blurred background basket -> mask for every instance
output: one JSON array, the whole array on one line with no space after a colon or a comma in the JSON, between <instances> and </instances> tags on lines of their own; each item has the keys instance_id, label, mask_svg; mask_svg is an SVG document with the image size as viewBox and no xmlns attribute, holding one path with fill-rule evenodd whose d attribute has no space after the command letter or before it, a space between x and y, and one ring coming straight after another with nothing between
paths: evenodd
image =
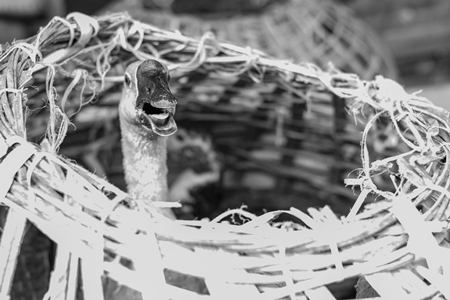
<instances>
[{"instance_id":1,"label":"blurred background basket","mask_svg":"<svg viewBox=\"0 0 450 300\"><path fill-rule=\"evenodd\" d=\"M135 18L171 30L178 30L185 35L199 37L207 31L213 31L219 40L227 41L261 50L276 57L288 59L298 62L311 62L325 69L330 61L340 70L357 74L364 79L371 79L380 74L394 79L397 73L396 66L389 51L369 26L355 17L349 9L332 1L294 0L273 1L269 0L253 1L219 1L215 6L206 1L176 1L132 0L116 2L103 8L102 12L119 12L126 11Z\"/></svg>"},{"instance_id":2,"label":"blurred background basket","mask_svg":"<svg viewBox=\"0 0 450 300\"><path fill-rule=\"evenodd\" d=\"M384 271L367 277L380 294L401 297L407 294L424 298L446 294L440 272L449 266L432 257L447 253L443 247L448 214L447 177L448 113L416 95L409 95L395 82L379 77L373 81L363 81L353 74L343 73L331 66L325 71L311 63L294 63L276 59L259 51L219 42L209 33L197 39L138 22L127 15L119 14L92 19L84 15L73 14L64 19L56 18L34 37L6 47L2 53L2 166L9 171L12 185L4 184L5 204L10 208L1 241L2 293L7 294L27 218L58 245L56 262L49 261L47 271L55 265L50 290L52 295L74 295L79 256L85 297L101 297L100 275L104 275L144 293L161 292L177 300L196 296L183 288L163 285L162 268L202 279L212 298L225 292L238 298L275 299L292 296L320 299L332 297L327 288L341 291L359 276ZM198 217L220 217L212 221L166 221L150 218L131 208L135 202L104 178L123 189L117 108L124 69L133 60L155 57L169 65L173 90L180 100L176 116L179 126L209 139L221 167L220 176L203 202L209 205ZM428 242L426 250L407 247L407 236ZM265 210L286 209L257 216L244 210L221 212L247 204L250 211L259 215ZM362 200L380 198L361 213ZM411 218L424 227L417 228L408 223ZM344 188L344 180L352 173L347 183L356 189ZM21 158L22 162L11 163L15 157ZM308 211L307 215L289 206Z\"/></svg>"}]
</instances>

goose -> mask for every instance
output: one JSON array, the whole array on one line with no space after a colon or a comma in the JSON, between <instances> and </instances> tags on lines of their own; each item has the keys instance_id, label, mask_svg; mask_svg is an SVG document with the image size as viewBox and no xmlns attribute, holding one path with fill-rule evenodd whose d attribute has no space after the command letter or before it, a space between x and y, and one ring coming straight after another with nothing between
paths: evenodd
<instances>
[{"instance_id":1,"label":"goose","mask_svg":"<svg viewBox=\"0 0 450 300\"><path fill-rule=\"evenodd\" d=\"M169 86L169 77L167 68L156 60L147 60L142 62L138 61L131 64L126 68L121 99L119 103L119 117L122 139L123 164L128 193L136 200L142 202L145 206L155 208L163 215L171 219L175 219L173 212L168 208L156 208L151 204L155 201L167 201L169 197L167 179L167 139L178 130L174 118L177 99L171 92ZM124 299L129 300L142 300L141 293L124 286L119 286L111 280L106 280L104 287L105 299L112 300ZM196 279L191 279L181 274L168 272L165 279L178 286L187 286L196 291L204 290L204 283Z\"/></svg>"},{"instance_id":2,"label":"goose","mask_svg":"<svg viewBox=\"0 0 450 300\"><path fill-rule=\"evenodd\" d=\"M177 132L177 126L173 118L177 101L176 97L171 93L168 82L169 78L168 72L165 66L155 60L133 62L125 69L124 83L118 109L122 140L123 164L128 193L137 201L143 204L144 208L153 207L163 215L171 219L175 219L173 212L168 208L156 208L151 204L155 201L166 201L168 197L167 174L167 137ZM124 299L129 300L142 300L141 293L125 286L120 286L114 281L106 279L104 283L105 299L112 300Z\"/></svg>"},{"instance_id":3,"label":"goose","mask_svg":"<svg viewBox=\"0 0 450 300\"><path fill-rule=\"evenodd\" d=\"M153 201L168 201L167 173L167 138L178 130L174 118L177 99L171 92L169 86L169 77L167 68L155 60L147 60L134 62L128 66L125 72L123 91L119 106L119 116L122 139L123 164L128 193L135 199L148 206L152 206ZM158 209L164 216L174 219L174 215L170 208L160 208Z\"/></svg>"}]
</instances>

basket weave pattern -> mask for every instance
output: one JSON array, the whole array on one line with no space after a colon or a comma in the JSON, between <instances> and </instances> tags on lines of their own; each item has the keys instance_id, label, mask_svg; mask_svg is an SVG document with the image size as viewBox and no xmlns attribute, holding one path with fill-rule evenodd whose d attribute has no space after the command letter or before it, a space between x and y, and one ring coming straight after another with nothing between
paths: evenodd
<instances>
[{"instance_id":1,"label":"basket weave pattern","mask_svg":"<svg viewBox=\"0 0 450 300\"><path fill-rule=\"evenodd\" d=\"M378 37L369 26L356 18L348 8L330 1L302 0L293 0L275 1L263 9L254 9L253 13L243 14L237 7L234 13L228 15L221 10L217 10L215 14L202 14L201 17L187 14L174 14L157 10L144 9L140 1L136 0L115 2L106 8L105 12L117 12L128 11L133 18L153 24L165 29L178 30L187 36L200 37L207 31L212 31L221 40L258 49L278 58L289 59L295 62L311 62L325 69L330 62L339 69L351 73L356 73L363 79L371 80L376 75L381 75L395 79L396 73L395 63L391 54Z\"/></svg>"},{"instance_id":2,"label":"basket weave pattern","mask_svg":"<svg viewBox=\"0 0 450 300\"><path fill-rule=\"evenodd\" d=\"M103 299L102 276L107 276L142 293L145 300L156 294L175 299L200 299L198 292L164 283L164 269L203 279L211 298L226 295L243 299L334 299L326 286L346 279L363 275L382 297L403 299L408 295L416 299L450 297L447 285L448 263L440 258L448 255L445 237L449 212L448 113L418 95L408 95L396 82L380 77L372 81L362 81L355 75L332 70L324 71L312 64L295 64L230 44L220 43L209 33L198 40L138 22L123 14L92 18L79 14L71 14L65 19L55 18L34 37L4 48L0 58L2 73L0 84L0 138L1 174L0 194L9 210L0 243L0 297L8 294L27 218L59 245L49 290L49 295L74 299L78 272L82 278L84 299ZM174 91L184 101L179 112L182 118L196 121L215 112L227 122L242 117L244 126L253 123L255 130L250 132L262 142L284 151L274 159L297 165L289 170L295 178L295 169L320 167L303 158L301 152L290 153L288 146L300 141L305 149L324 142L333 144L330 157L318 174L338 170L334 180L319 180L313 174L299 181L329 195L352 193L337 185L338 178L361 157L362 166L356 176L345 181L361 190L350 213L341 219L328 207L321 209L310 208L307 214L295 208L256 216L240 209L230 210L210 221L171 221L155 214L152 218L128 195L107 181L58 154L70 124L69 115L82 126L83 113L99 107L113 112L102 119L106 124L113 122L117 95L125 66L135 59L157 58L168 65L174 80ZM241 158L249 153L262 159L240 160L254 165L255 170L270 170L270 159L244 146L230 157ZM354 117L343 123L332 124L330 117L345 111L345 105ZM280 214L290 214L300 225L273 223ZM234 214L249 221L240 226L219 221ZM361 138L361 154L344 150ZM360 210L364 199L376 195L378 200ZM238 127L234 136L239 141L248 137ZM335 128L336 132L317 132L315 128ZM221 104L229 108L228 115L217 109ZM386 178L392 180L391 189L384 189ZM263 111L261 124L256 123L258 111ZM241 88L228 90L241 80Z\"/></svg>"}]
</instances>

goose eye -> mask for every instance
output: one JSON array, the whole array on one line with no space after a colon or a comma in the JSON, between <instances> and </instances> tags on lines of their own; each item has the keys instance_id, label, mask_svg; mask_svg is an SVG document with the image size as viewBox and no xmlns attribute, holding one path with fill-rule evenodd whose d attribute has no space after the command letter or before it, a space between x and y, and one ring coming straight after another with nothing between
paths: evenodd
<instances>
[{"instance_id":1,"label":"goose eye","mask_svg":"<svg viewBox=\"0 0 450 300\"><path fill-rule=\"evenodd\" d=\"M131 84L131 78L130 74L126 73L125 76L124 80L126 85L126 86L130 86Z\"/></svg>"}]
</instances>

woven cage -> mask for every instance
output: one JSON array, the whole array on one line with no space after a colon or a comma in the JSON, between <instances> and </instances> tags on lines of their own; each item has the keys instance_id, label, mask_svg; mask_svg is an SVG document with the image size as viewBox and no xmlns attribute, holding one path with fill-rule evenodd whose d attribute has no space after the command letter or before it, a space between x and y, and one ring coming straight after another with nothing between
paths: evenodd
<instances>
[{"instance_id":1,"label":"woven cage","mask_svg":"<svg viewBox=\"0 0 450 300\"><path fill-rule=\"evenodd\" d=\"M325 69L331 61L338 69L351 73L355 73L364 79L373 79L375 75L382 75L394 79L397 73L395 63L390 52L383 44L377 35L367 24L356 18L348 8L328 0L320 0L244 1L247 6L243 5L241 1L235 1L236 8L231 7L225 12L219 5L232 6L230 1L218 1L216 11L197 15L182 13L175 14L165 11L144 9L140 0L130 0L115 2L102 11L113 12L127 11L133 17L144 22L149 22L165 29L178 30L185 35L199 37L208 30L215 33L219 40L231 42L235 44L252 47L263 51L278 58L290 59L296 62L311 62ZM188 4L184 1L175 1L171 4L175 12L180 11L177 6L189 6L183 12L204 8L201 3L192 2ZM248 13L242 13L245 8Z\"/></svg>"},{"instance_id":2,"label":"woven cage","mask_svg":"<svg viewBox=\"0 0 450 300\"><path fill-rule=\"evenodd\" d=\"M23 289L29 289L40 280L39 288L51 299L74 299L77 295L86 299L173 299L336 299L330 290L361 276L385 299L449 299L446 237L449 212L449 113L416 94L407 94L395 81L379 77L372 81L361 81L358 76L333 69L323 70L310 63L295 64L268 56L261 52L218 41L210 33L196 39L139 22L122 13L95 18L75 13L64 18L55 18L34 37L1 48L0 115L1 201L9 210L4 211L0 249L0 299L8 299L15 269L24 268L23 280L14 280ZM104 178L62 155L64 149L85 148L85 161L102 162L118 145L117 109L124 69L132 61L155 58L169 66L173 91L180 99L176 119L180 127L207 131L221 155L227 185L244 194L241 203L251 198L248 189L263 199L271 198L292 207L256 215L242 209L230 209L213 219L174 221L140 209L139 203ZM48 243L42 238L27 242L28 229L27 220L57 244L53 263L43 256ZM245 176L264 178L264 186L244 186ZM39 275L30 276L33 263L41 269ZM53 267L49 283L43 281ZM281 222L280 216L288 216L291 221ZM32 260L26 260L29 251L34 251ZM345 203L345 211L337 211Z\"/></svg>"}]
</instances>

